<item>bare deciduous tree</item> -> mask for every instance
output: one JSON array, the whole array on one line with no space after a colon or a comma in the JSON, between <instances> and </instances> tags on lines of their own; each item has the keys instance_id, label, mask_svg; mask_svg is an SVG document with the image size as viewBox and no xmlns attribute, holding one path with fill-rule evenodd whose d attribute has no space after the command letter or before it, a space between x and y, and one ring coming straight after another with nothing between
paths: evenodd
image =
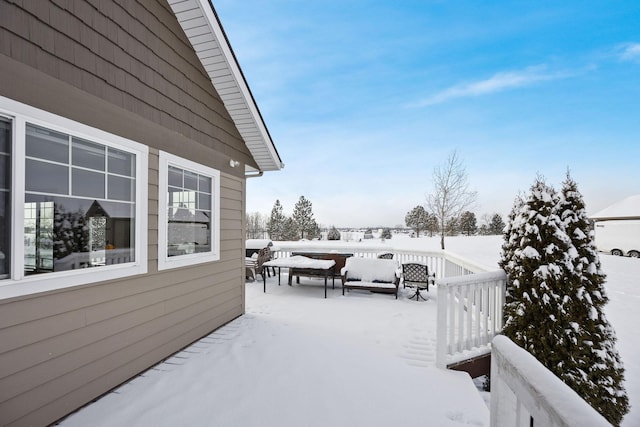
<instances>
[{"instance_id":1,"label":"bare deciduous tree","mask_svg":"<svg viewBox=\"0 0 640 427\"><path fill-rule=\"evenodd\" d=\"M265 216L258 212L252 213L246 213L246 237L249 239L259 239L264 238L266 231L267 225Z\"/></svg>"},{"instance_id":2,"label":"bare deciduous tree","mask_svg":"<svg viewBox=\"0 0 640 427\"><path fill-rule=\"evenodd\" d=\"M457 218L476 201L477 193L469 189L466 170L455 149L449 156L444 164L435 168L433 174L434 191L427 196L427 205L429 209L437 218L440 226L441 248L445 250L445 245L444 241L445 237L447 224L453 219Z\"/></svg>"}]
</instances>

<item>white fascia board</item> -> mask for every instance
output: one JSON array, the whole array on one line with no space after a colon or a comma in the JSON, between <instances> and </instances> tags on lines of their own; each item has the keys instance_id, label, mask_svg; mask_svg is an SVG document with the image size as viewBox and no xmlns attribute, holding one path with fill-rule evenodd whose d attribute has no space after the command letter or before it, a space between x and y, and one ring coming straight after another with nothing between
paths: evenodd
<instances>
[{"instance_id":1,"label":"white fascia board","mask_svg":"<svg viewBox=\"0 0 640 427\"><path fill-rule=\"evenodd\" d=\"M272 171L279 170L284 166L281 160L243 75L225 35L220 23L214 12L213 5L207 0L168 0L169 4L216 89L236 126L243 137L248 134L252 135L251 140L245 139L245 143L261 171ZM261 155L265 150L270 154L266 157ZM247 132L247 127L254 128ZM253 135L260 135L257 139Z\"/></svg>"}]
</instances>

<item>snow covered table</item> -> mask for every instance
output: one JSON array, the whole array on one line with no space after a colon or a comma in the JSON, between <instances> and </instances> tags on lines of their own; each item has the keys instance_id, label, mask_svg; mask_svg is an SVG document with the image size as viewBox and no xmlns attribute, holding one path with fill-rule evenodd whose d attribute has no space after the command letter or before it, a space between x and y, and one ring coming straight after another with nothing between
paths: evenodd
<instances>
[{"instance_id":1,"label":"snow covered table","mask_svg":"<svg viewBox=\"0 0 640 427\"><path fill-rule=\"evenodd\" d=\"M303 256L290 256L292 257L280 258L269 261L262 264L262 268L270 267L274 267L278 268L278 285L280 285L280 272L281 268L289 268L290 270L296 268L312 270L317 272L324 277L325 299L327 295L327 279L330 273L334 281L333 285L335 288L335 281L333 277L333 272L335 265L335 261L331 260L324 260L314 259ZM290 287L292 284L292 276L290 272L288 282ZM264 287L263 291L266 292L266 279L263 273Z\"/></svg>"},{"instance_id":2,"label":"snow covered table","mask_svg":"<svg viewBox=\"0 0 640 427\"><path fill-rule=\"evenodd\" d=\"M333 273L334 278L341 278L341 269L344 267L346 259L353 256L353 253L327 252L292 252L291 256L300 255L309 258L323 260L331 260L335 261ZM295 268L290 271L290 275L296 277L296 282L299 283L300 276L312 277L317 275L317 271Z\"/></svg>"}]
</instances>

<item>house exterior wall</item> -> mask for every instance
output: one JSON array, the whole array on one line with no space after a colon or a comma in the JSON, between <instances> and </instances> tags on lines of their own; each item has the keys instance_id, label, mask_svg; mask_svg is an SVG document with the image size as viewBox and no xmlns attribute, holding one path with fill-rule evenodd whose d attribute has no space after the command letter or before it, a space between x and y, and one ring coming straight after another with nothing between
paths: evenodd
<instances>
[{"instance_id":1,"label":"house exterior wall","mask_svg":"<svg viewBox=\"0 0 640 427\"><path fill-rule=\"evenodd\" d=\"M253 160L165 0L113 1L96 0L0 1L0 95L149 146L147 274L0 300L0 426L46 425L62 417L236 317L244 312L244 228L246 182L241 169L229 167L230 158L253 166ZM157 271L158 205L158 151L162 150L220 170L220 261Z\"/></svg>"}]
</instances>

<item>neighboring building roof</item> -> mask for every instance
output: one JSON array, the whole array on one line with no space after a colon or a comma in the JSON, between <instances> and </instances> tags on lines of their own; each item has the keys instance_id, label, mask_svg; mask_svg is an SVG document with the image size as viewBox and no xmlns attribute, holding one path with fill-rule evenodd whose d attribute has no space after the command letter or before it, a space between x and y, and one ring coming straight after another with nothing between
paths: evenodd
<instances>
[{"instance_id":1,"label":"neighboring building roof","mask_svg":"<svg viewBox=\"0 0 640 427\"><path fill-rule=\"evenodd\" d=\"M590 218L595 220L620 219L640 219L640 195L634 195L626 198L590 216Z\"/></svg>"},{"instance_id":2,"label":"neighboring building roof","mask_svg":"<svg viewBox=\"0 0 640 427\"><path fill-rule=\"evenodd\" d=\"M239 132L261 171L271 171L280 170L284 165L277 151L251 92L213 6L209 0L168 0L169 4L210 78L216 90L221 97Z\"/></svg>"}]
</instances>

